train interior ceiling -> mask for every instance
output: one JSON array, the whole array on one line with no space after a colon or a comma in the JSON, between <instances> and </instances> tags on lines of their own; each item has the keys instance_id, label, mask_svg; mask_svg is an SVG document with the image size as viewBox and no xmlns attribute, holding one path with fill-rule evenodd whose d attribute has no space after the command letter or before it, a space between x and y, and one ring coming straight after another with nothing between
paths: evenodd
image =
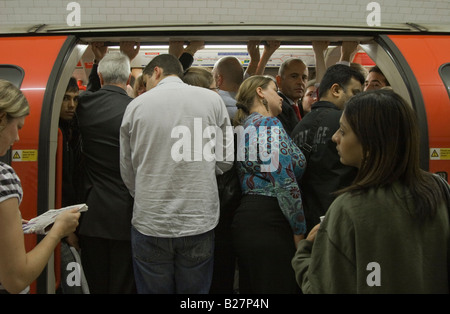
<instances>
[{"instance_id":1,"label":"train interior ceiling","mask_svg":"<svg viewBox=\"0 0 450 314\"><path fill-rule=\"evenodd\" d=\"M203 49L197 51L194 56L194 61L192 65L212 69L216 61L225 56L234 56L240 60L245 69L251 61L250 55L247 50L247 43L234 43L210 44L206 43ZM285 44L281 43L280 47L273 53L266 66L265 74L271 75L275 77L282 62L289 58L294 57L302 59L308 65L310 74L310 79L313 79L315 74L315 58L312 43L304 44ZM138 56L132 60L131 65L134 77L140 75L141 71L151 60L155 56L161 54L168 53L169 47L169 43L165 44L142 44ZM92 67L94 56L90 48L87 48L81 59L77 64L76 68L73 74L82 84L86 85L90 71ZM365 52L360 45L353 55L353 62L358 63L367 69L375 65L375 63ZM336 43L330 43L325 53L325 59L328 65L332 64L338 61L340 56L340 42ZM109 47L107 51L111 52L120 51L119 43L114 43L108 42ZM267 40L256 40L259 44L259 50L261 56L263 54L264 46ZM183 45L186 47L189 42L187 42Z\"/></svg>"},{"instance_id":2,"label":"train interior ceiling","mask_svg":"<svg viewBox=\"0 0 450 314\"><path fill-rule=\"evenodd\" d=\"M109 46L109 52L119 51L119 42L124 41L135 41L140 43L141 47L138 55L131 63L133 76L137 77L148 62L155 56L162 53L168 53L169 41L184 41L186 46L191 41L204 41L205 45L203 49L199 50L195 53L193 66L199 66L206 67L211 69L216 61L222 57L231 55L237 57L242 63L245 68L251 60L247 51L247 42L252 41L260 41L260 55L262 55L265 42L273 40L280 41L281 45L273 54L266 66L265 73L273 76L277 75L279 67L283 61L291 57L299 57L307 64L310 70L310 79L314 78L315 72L315 60L312 41L326 41L330 43L325 53L326 66L329 66L339 61L342 41L355 41L359 43L358 49L353 56L353 62L358 63L367 69L376 64L381 68L393 88L410 103L409 94L401 76L389 55L376 41L376 36L364 34L349 35L330 31L329 34L322 32L318 35L305 36L285 35L281 32L277 35L268 35L248 36L223 34L200 36L149 36L103 36L79 37L78 52L79 57L73 65L65 65L68 67L72 66L74 70L70 74L79 80L81 85L87 85L88 77L92 67L94 56L88 45L93 42L102 41ZM69 81L67 76L63 81Z\"/></svg>"}]
</instances>

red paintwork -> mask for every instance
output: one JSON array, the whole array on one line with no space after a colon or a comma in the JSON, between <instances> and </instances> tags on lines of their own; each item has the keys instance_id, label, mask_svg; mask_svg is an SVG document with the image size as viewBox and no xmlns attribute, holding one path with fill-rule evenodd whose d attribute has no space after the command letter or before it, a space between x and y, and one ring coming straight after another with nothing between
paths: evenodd
<instances>
[{"instance_id":1,"label":"red paintwork","mask_svg":"<svg viewBox=\"0 0 450 314\"><path fill-rule=\"evenodd\" d=\"M21 140L13 146L13 149L39 149L38 145L39 141L39 130L41 111L45 90L49 77L61 48L67 37L63 36L56 36L54 37L32 37L0 38L0 64L11 64L19 66L25 70L25 76L21 88L30 105L30 115L26 118L24 126L19 134ZM38 169L38 161L12 162L12 166L15 170L21 180L24 196L20 208L23 218L28 219L35 217L37 213ZM26 235L25 240L26 249L31 250L36 244L36 236L32 235ZM31 288L32 293L35 289L34 283Z\"/></svg>"},{"instance_id":2,"label":"red paintwork","mask_svg":"<svg viewBox=\"0 0 450 314\"><path fill-rule=\"evenodd\" d=\"M419 84L424 99L428 122L430 147L439 148L450 148L450 102L448 94L438 73L438 69L441 65L450 61L450 36L392 35L390 38L400 50L411 68ZM63 44L67 38L66 36L41 36L37 37L10 37L0 38L0 64L13 64L22 67L25 71L25 77L21 87L31 106L31 114L26 120L25 126L20 132L20 141L12 149L39 149L39 127L42 104L47 83L52 69ZM12 162L13 167L21 179L24 192L24 198L20 208L24 219L33 218L37 213L38 162ZM450 172L450 161L436 161L430 160L430 172L442 171ZM359 62L367 66L373 65L373 61L364 54L358 54L355 62ZM28 251L36 245L36 236L25 236L26 247ZM32 286L32 292L36 289Z\"/></svg>"},{"instance_id":3,"label":"red paintwork","mask_svg":"<svg viewBox=\"0 0 450 314\"><path fill-rule=\"evenodd\" d=\"M412 70L420 87L424 100L427 117L429 140L429 144L430 148L450 148L450 101L449 96L438 71L441 65L450 62L450 36L437 36L429 35L425 36L409 35L391 35L389 37L395 44L401 52ZM444 171L450 174L450 160L430 160L429 167L430 172L437 172Z\"/></svg>"}]
</instances>

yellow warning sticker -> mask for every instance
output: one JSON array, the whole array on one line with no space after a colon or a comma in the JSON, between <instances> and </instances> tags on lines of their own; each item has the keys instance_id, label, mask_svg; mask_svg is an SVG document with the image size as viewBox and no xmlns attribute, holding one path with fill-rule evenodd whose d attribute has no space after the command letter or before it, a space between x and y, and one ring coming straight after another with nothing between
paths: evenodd
<instances>
[{"instance_id":1,"label":"yellow warning sticker","mask_svg":"<svg viewBox=\"0 0 450 314\"><path fill-rule=\"evenodd\" d=\"M13 150L12 153L12 161L18 162L19 161L37 161L38 155L38 150Z\"/></svg>"},{"instance_id":2,"label":"yellow warning sticker","mask_svg":"<svg viewBox=\"0 0 450 314\"><path fill-rule=\"evenodd\" d=\"M430 160L450 160L450 148L430 148Z\"/></svg>"}]
</instances>

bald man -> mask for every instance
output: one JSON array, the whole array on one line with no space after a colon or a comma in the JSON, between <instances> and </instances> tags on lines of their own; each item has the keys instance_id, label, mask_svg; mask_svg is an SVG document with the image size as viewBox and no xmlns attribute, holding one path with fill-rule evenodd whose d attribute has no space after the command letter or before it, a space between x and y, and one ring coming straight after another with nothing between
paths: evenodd
<instances>
[{"instance_id":1,"label":"bald man","mask_svg":"<svg viewBox=\"0 0 450 314\"><path fill-rule=\"evenodd\" d=\"M244 74L244 70L241 61L235 57L231 56L227 56L222 58L216 62L212 72L217 86L219 95L221 96L224 101L229 115L231 120L232 120L237 110L235 97L241 84L243 81Z\"/></svg>"},{"instance_id":2,"label":"bald man","mask_svg":"<svg viewBox=\"0 0 450 314\"><path fill-rule=\"evenodd\" d=\"M308 78L308 67L301 59L295 58L291 58L284 61L280 67L279 72L276 78L279 90L279 95L283 98L282 113L277 116L281 122L286 132L290 135L297 124L301 119L299 106L298 108L299 101L304 95Z\"/></svg>"}]
</instances>

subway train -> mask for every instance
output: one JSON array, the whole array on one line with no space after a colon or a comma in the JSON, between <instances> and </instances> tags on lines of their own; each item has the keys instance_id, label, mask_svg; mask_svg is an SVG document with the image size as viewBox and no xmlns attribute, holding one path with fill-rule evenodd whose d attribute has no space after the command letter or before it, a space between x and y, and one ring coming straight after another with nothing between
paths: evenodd
<instances>
[{"instance_id":1,"label":"subway train","mask_svg":"<svg viewBox=\"0 0 450 314\"><path fill-rule=\"evenodd\" d=\"M248 64L247 41L252 40L266 41L271 40L281 41L281 46L273 55L266 68L266 73L275 75L281 62L290 57L301 57L310 68L314 69L314 55L311 44L315 40L330 41L326 63L334 63L342 41L357 41L360 45L354 61L366 67L378 65L392 86L416 110L421 132L421 168L439 174L447 180L450 167L450 26L406 24L379 27L359 26L279 25L219 25L209 24L204 25L103 26L86 28L78 27L39 25L24 29L3 27L0 31L0 78L9 80L21 88L31 106L31 113L20 133L20 140L3 159L15 169L22 181L24 197L20 208L24 219L30 219L52 208L59 208L61 204L61 180L62 168L61 139L58 132L58 119L62 100L70 77L74 76L85 85L94 60L89 44L96 41L103 41L110 47L110 51L117 50L120 41L135 41L141 44L140 52L130 65L139 72L156 54L166 53L171 40L188 42L199 40L205 42L205 48L195 53L193 66L212 67L219 58L226 55L234 55L240 59L244 67ZM31 287L31 293L45 294L54 292L60 281L58 249L43 273ZM26 235L26 248L31 249L41 238L35 235Z\"/></svg>"}]
</instances>

